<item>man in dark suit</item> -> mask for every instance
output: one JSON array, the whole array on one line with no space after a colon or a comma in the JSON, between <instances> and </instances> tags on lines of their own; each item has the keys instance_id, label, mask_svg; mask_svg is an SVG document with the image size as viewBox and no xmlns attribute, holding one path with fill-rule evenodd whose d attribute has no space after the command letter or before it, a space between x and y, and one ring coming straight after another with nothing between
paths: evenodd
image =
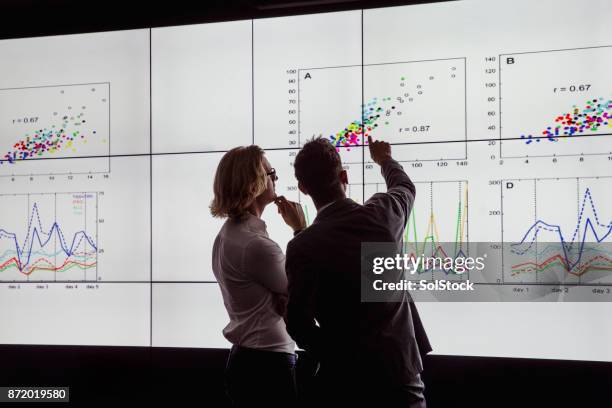
<instances>
[{"instance_id":1,"label":"man in dark suit","mask_svg":"<svg viewBox=\"0 0 612 408\"><path fill-rule=\"evenodd\" d=\"M361 205L346 197L347 176L336 148L325 139L317 138L305 144L296 157L294 165L299 190L304 194L310 195L317 209L317 215L311 226L297 233L288 244L286 258L289 292L286 320L288 332L298 345L319 360L320 368L317 374L320 389L317 399L332 402L355 402L360 405L425 407L425 401L420 373L423 369L421 357L431 349L417 311L408 293L403 292L401 301L385 302L364 302L361 298L361 242L400 242L415 198L415 187L399 163L392 158L390 144L368 138L372 160L380 166L387 185L387 192L375 194Z\"/></svg>"}]
</instances>

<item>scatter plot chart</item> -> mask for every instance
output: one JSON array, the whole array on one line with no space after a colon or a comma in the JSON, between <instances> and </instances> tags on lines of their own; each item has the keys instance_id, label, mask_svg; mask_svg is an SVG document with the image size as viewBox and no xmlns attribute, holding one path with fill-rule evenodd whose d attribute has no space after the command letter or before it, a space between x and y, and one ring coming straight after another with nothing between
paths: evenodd
<instances>
[{"instance_id":1,"label":"scatter plot chart","mask_svg":"<svg viewBox=\"0 0 612 408\"><path fill-rule=\"evenodd\" d=\"M313 135L322 135L338 148L363 145L369 135L376 139L399 145L406 144L405 152L399 152L401 161L452 159L463 159L466 155L465 59L438 60L364 65L340 67L308 69L299 69L299 133L301 142ZM445 145L439 142L453 142Z\"/></svg>"},{"instance_id":2,"label":"scatter plot chart","mask_svg":"<svg viewBox=\"0 0 612 408\"><path fill-rule=\"evenodd\" d=\"M451 181L415 182L417 193L415 202L404 232L403 240L406 253L415 257L423 255L430 257L453 258L468 256L468 182L464 180ZM431 265L419 269L414 275L408 275L409 280L434 279L460 280L469 278L469 273L462 273L436 265ZM384 183L367 183L365 187L366 200L375 193L388 191Z\"/></svg>"},{"instance_id":3,"label":"scatter plot chart","mask_svg":"<svg viewBox=\"0 0 612 408\"><path fill-rule=\"evenodd\" d=\"M0 89L0 176L79 173L100 173L109 171L110 137L109 129L110 113L110 84L106 83Z\"/></svg>"},{"instance_id":4,"label":"scatter plot chart","mask_svg":"<svg viewBox=\"0 0 612 408\"><path fill-rule=\"evenodd\" d=\"M503 220L503 238L504 242L503 265L504 282L552 284L612 284L612 217L609 191L612 181L611 177L591 178L537 179L503 180L502 184Z\"/></svg>"},{"instance_id":5,"label":"scatter plot chart","mask_svg":"<svg viewBox=\"0 0 612 408\"><path fill-rule=\"evenodd\" d=\"M517 157L560 156L608 154L612 151L612 77L608 74L612 64L612 47L595 47L565 50L559 50L500 55L500 120L501 156L508 158Z\"/></svg>"},{"instance_id":6,"label":"scatter plot chart","mask_svg":"<svg viewBox=\"0 0 612 408\"><path fill-rule=\"evenodd\" d=\"M30 281L34 280L55 281L98 281L98 192L80 192L76 193L10 194L0 195L0 203L3 209L0 219L0 281Z\"/></svg>"}]
</instances>

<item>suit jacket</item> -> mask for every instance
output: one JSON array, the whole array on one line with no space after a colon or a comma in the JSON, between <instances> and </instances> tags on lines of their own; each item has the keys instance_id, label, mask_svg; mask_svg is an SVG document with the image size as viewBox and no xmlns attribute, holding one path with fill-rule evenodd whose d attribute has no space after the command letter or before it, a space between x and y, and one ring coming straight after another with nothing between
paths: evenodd
<instances>
[{"instance_id":1,"label":"suit jacket","mask_svg":"<svg viewBox=\"0 0 612 408\"><path fill-rule=\"evenodd\" d=\"M345 372L350 371L361 378L374 375L383 381L401 383L422 371L422 356L432 350L415 306L406 292L404 302L367 303L361 301L361 242L400 242L415 198L415 187L399 163L391 159L383 163L381 170L388 188L387 193L376 193L362 205L348 198L337 201L322 210L310 226L299 233L289 242L286 255L289 297L286 319L288 332L299 346L319 358L322 370Z\"/></svg>"}]
</instances>

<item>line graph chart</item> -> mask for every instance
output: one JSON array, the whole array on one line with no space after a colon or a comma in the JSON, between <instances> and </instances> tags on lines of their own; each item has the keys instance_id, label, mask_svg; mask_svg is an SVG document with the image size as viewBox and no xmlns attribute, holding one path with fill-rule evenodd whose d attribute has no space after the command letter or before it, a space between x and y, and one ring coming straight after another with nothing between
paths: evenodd
<instances>
[{"instance_id":1,"label":"line graph chart","mask_svg":"<svg viewBox=\"0 0 612 408\"><path fill-rule=\"evenodd\" d=\"M6 210L0 216L0 281L54 280L59 281L98 281L98 200L100 192L79 192L74 193L6 194L0 195L0 201Z\"/></svg>"},{"instance_id":2,"label":"line graph chart","mask_svg":"<svg viewBox=\"0 0 612 408\"><path fill-rule=\"evenodd\" d=\"M417 195L403 235L404 249L406 254L416 257L424 255L428 257L443 258L456 258L468 255L469 232L468 225L468 182L464 180L452 181L415 182L417 189ZM454 270L430 266L419 268L415 274L409 275L407 279L433 279L464 280L469 278L469 273L458 273ZM385 184L381 183L365 183L366 198L379 191L387 191Z\"/></svg>"},{"instance_id":3,"label":"line graph chart","mask_svg":"<svg viewBox=\"0 0 612 408\"><path fill-rule=\"evenodd\" d=\"M612 215L609 211L610 205L608 192L612 178L607 177L585 178L533 179L506 180L502 181L503 227L502 233L504 242L503 261L503 282L554 284L607 284L612 284Z\"/></svg>"}]
</instances>

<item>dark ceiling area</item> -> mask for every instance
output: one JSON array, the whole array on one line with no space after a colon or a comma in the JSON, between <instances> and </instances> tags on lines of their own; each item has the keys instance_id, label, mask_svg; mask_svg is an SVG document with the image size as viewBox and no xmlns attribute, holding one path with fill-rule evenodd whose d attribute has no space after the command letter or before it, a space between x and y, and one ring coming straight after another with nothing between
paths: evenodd
<instances>
[{"instance_id":1,"label":"dark ceiling area","mask_svg":"<svg viewBox=\"0 0 612 408\"><path fill-rule=\"evenodd\" d=\"M142 28L201 23L210 22L304 14L401 5L439 2L441 0L414 0L410 1L386 0L369 1L355 0L303 0L299 1L283 0L209 0L196 2L192 1L176 0L165 2L147 2L110 0L95 2L68 0L0 0L0 13L2 20L0 27L0 38L14 38Z\"/></svg>"}]
</instances>

